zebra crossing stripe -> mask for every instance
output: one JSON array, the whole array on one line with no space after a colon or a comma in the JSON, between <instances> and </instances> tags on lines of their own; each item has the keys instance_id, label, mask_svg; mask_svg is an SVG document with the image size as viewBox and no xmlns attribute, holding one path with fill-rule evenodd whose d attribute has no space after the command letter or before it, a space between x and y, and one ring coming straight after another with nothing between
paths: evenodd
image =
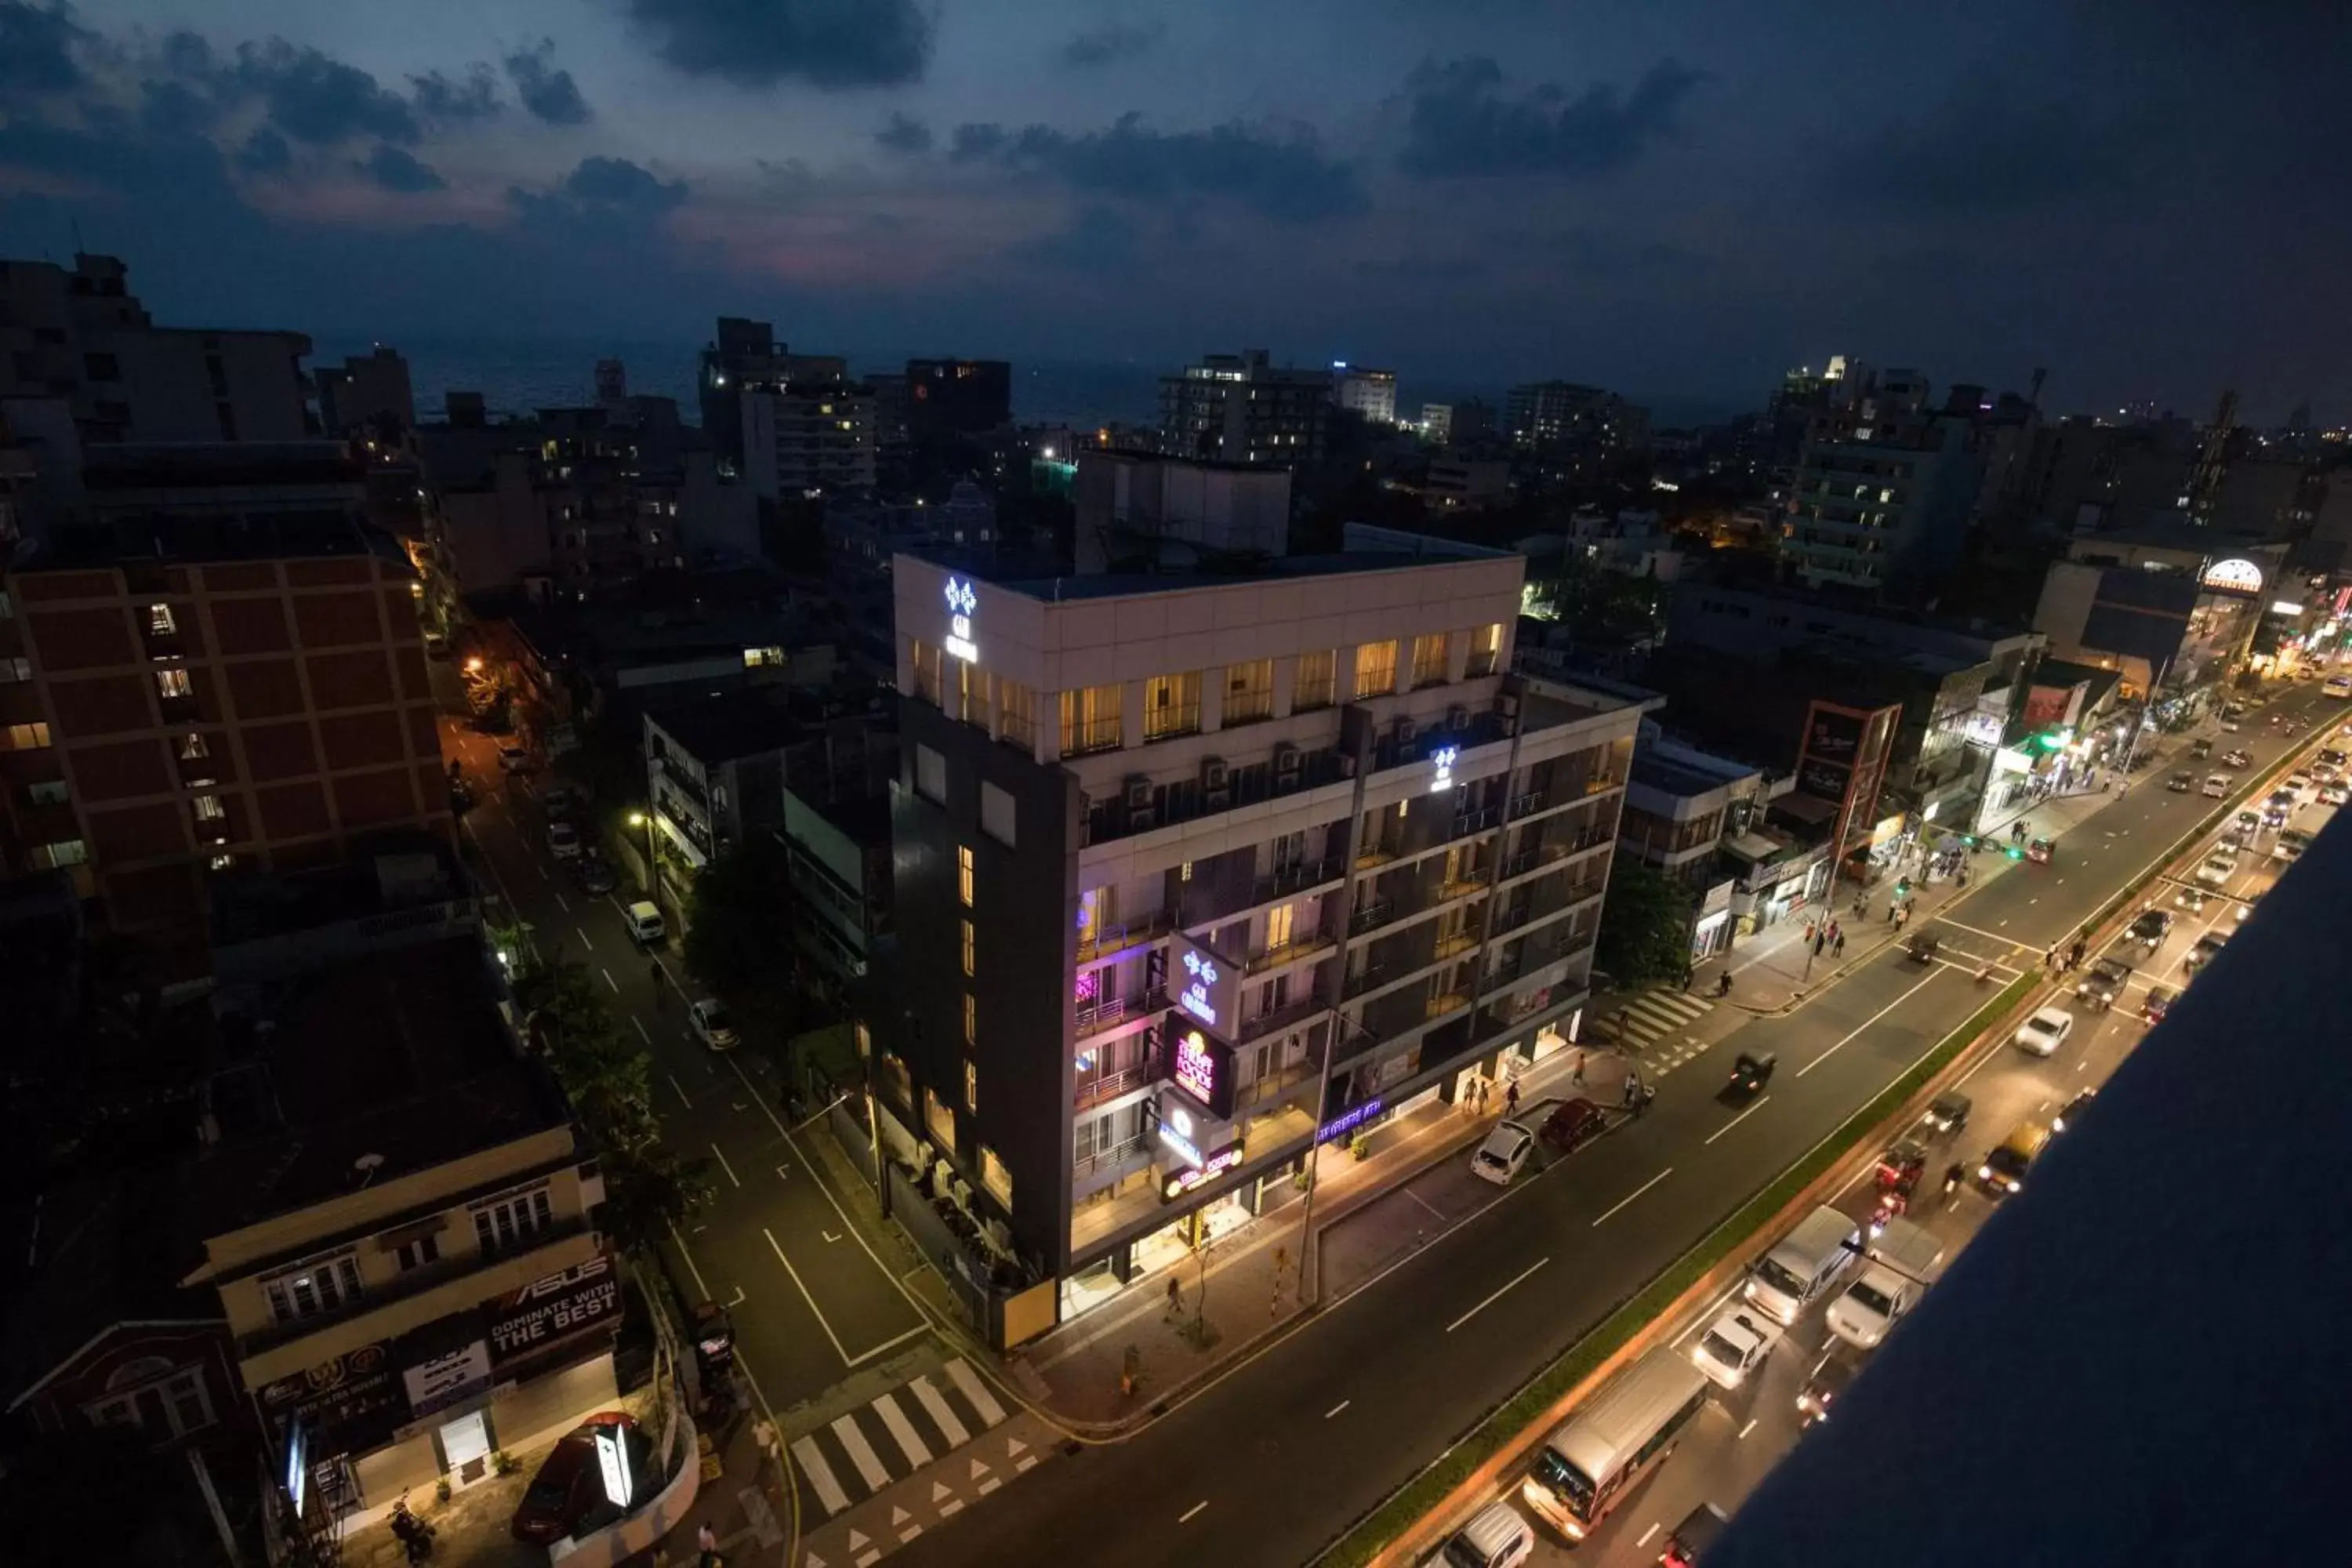
<instances>
[{"instance_id":1,"label":"zebra crossing stripe","mask_svg":"<svg viewBox=\"0 0 2352 1568\"><path fill-rule=\"evenodd\" d=\"M891 1478L852 1416L845 1415L831 1422L831 1428L866 1483L870 1493L877 1493L889 1484Z\"/></svg>"},{"instance_id":2,"label":"zebra crossing stripe","mask_svg":"<svg viewBox=\"0 0 2352 1568\"><path fill-rule=\"evenodd\" d=\"M992 1427L1007 1419L1005 1411L961 1357L950 1360L946 1368L947 1374L980 1415L985 1427Z\"/></svg>"},{"instance_id":3,"label":"zebra crossing stripe","mask_svg":"<svg viewBox=\"0 0 2352 1568\"><path fill-rule=\"evenodd\" d=\"M932 1458L928 1447L891 1395L887 1393L870 1403L912 1466L919 1468L929 1463Z\"/></svg>"},{"instance_id":4,"label":"zebra crossing stripe","mask_svg":"<svg viewBox=\"0 0 2352 1568\"><path fill-rule=\"evenodd\" d=\"M841 1487L813 1435L802 1436L791 1445L792 1453L829 1516L838 1514L850 1505L850 1500Z\"/></svg>"},{"instance_id":5,"label":"zebra crossing stripe","mask_svg":"<svg viewBox=\"0 0 2352 1568\"><path fill-rule=\"evenodd\" d=\"M926 1376L919 1376L910 1385L913 1394L948 1441L950 1449L961 1447L970 1440L970 1432L951 1407Z\"/></svg>"}]
</instances>

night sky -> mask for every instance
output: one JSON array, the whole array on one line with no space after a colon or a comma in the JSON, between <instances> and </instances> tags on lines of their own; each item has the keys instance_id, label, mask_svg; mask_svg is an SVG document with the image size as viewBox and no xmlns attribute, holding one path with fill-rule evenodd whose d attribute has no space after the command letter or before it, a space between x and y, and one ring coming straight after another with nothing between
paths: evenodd
<instances>
[{"instance_id":1,"label":"night sky","mask_svg":"<svg viewBox=\"0 0 2352 1568\"><path fill-rule=\"evenodd\" d=\"M68 258L75 245L121 255L162 321L286 327L341 339L409 334L699 342L719 311L771 317L796 348L858 353L880 345L1171 367L1203 350L1265 346L1281 361L1387 363L1412 382L1482 385L1553 374L1631 392L1756 402L1785 366L1840 353L1999 387L2050 366L2049 404L2076 410L2147 400L2202 415L2231 383L2260 419L2308 397L2322 420L2352 416L2352 314L2343 299L2352 243L2352 15L2300 0L1985 0L1965 6L1711 0L0 0L0 254Z\"/></svg>"}]
</instances>

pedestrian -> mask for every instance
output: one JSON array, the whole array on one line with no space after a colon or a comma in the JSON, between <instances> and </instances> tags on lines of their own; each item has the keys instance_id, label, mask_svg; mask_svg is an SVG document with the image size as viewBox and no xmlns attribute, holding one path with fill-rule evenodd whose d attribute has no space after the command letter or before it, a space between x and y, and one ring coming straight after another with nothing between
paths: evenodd
<instances>
[{"instance_id":1,"label":"pedestrian","mask_svg":"<svg viewBox=\"0 0 2352 1568\"><path fill-rule=\"evenodd\" d=\"M1812 942L1812 952L1815 957L1820 957L1827 943L1827 932L1816 932Z\"/></svg>"},{"instance_id":2,"label":"pedestrian","mask_svg":"<svg viewBox=\"0 0 2352 1568\"><path fill-rule=\"evenodd\" d=\"M2068 963L2068 969L2079 967L2086 948L2085 939L2078 936L2074 942L2070 950Z\"/></svg>"},{"instance_id":3,"label":"pedestrian","mask_svg":"<svg viewBox=\"0 0 2352 1568\"><path fill-rule=\"evenodd\" d=\"M1629 1110L1634 1106L1641 1091L1641 1080L1637 1070L1629 1069L1624 1082L1623 1096L1623 1107Z\"/></svg>"},{"instance_id":4,"label":"pedestrian","mask_svg":"<svg viewBox=\"0 0 2352 1568\"><path fill-rule=\"evenodd\" d=\"M1181 1291L1180 1279L1171 1274L1167 1282L1165 1291L1166 1307L1163 1315L1163 1321L1172 1321L1181 1310Z\"/></svg>"},{"instance_id":5,"label":"pedestrian","mask_svg":"<svg viewBox=\"0 0 2352 1568\"><path fill-rule=\"evenodd\" d=\"M1618 1038L1622 1042L1630 1037L1632 1016L1629 1008L1621 1007L1616 1016L1616 1026Z\"/></svg>"},{"instance_id":6,"label":"pedestrian","mask_svg":"<svg viewBox=\"0 0 2352 1568\"><path fill-rule=\"evenodd\" d=\"M1841 929L1836 934L1833 941L1833 955L1837 958L1842 959L1845 944L1845 937Z\"/></svg>"},{"instance_id":7,"label":"pedestrian","mask_svg":"<svg viewBox=\"0 0 2352 1568\"><path fill-rule=\"evenodd\" d=\"M1804 928L1803 940L1809 945L1815 940L1816 931L1814 923L1809 921Z\"/></svg>"},{"instance_id":8,"label":"pedestrian","mask_svg":"<svg viewBox=\"0 0 2352 1568\"><path fill-rule=\"evenodd\" d=\"M710 1523L707 1520L699 1525L697 1534L698 1551L707 1556L715 1556L719 1549L718 1539Z\"/></svg>"},{"instance_id":9,"label":"pedestrian","mask_svg":"<svg viewBox=\"0 0 2352 1568\"><path fill-rule=\"evenodd\" d=\"M2059 950L2053 943L2045 952L2044 966L2054 973L2060 969Z\"/></svg>"},{"instance_id":10,"label":"pedestrian","mask_svg":"<svg viewBox=\"0 0 2352 1568\"><path fill-rule=\"evenodd\" d=\"M1519 1089L1515 1080L1507 1086L1506 1100L1507 1114L1515 1114L1519 1101Z\"/></svg>"},{"instance_id":11,"label":"pedestrian","mask_svg":"<svg viewBox=\"0 0 2352 1568\"><path fill-rule=\"evenodd\" d=\"M1576 1049L1572 1061L1571 1080L1573 1085L1580 1087L1584 1084L1585 1079L1586 1051L1580 1047Z\"/></svg>"},{"instance_id":12,"label":"pedestrian","mask_svg":"<svg viewBox=\"0 0 2352 1568\"><path fill-rule=\"evenodd\" d=\"M1955 879L1956 889L1965 889L1968 884L1969 873L1964 866L1958 870Z\"/></svg>"},{"instance_id":13,"label":"pedestrian","mask_svg":"<svg viewBox=\"0 0 2352 1568\"><path fill-rule=\"evenodd\" d=\"M1643 1084L1634 1106L1634 1114L1637 1120L1644 1115L1656 1096L1656 1089L1654 1084Z\"/></svg>"},{"instance_id":14,"label":"pedestrian","mask_svg":"<svg viewBox=\"0 0 2352 1568\"><path fill-rule=\"evenodd\" d=\"M1691 990L1695 978L1695 968L1686 963L1683 970L1680 989L1686 994Z\"/></svg>"}]
</instances>

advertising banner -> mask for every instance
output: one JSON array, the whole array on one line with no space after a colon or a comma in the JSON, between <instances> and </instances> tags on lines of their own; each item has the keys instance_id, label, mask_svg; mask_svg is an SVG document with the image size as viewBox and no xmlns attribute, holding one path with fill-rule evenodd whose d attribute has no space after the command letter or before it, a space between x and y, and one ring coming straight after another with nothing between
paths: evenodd
<instances>
[{"instance_id":1,"label":"advertising banner","mask_svg":"<svg viewBox=\"0 0 2352 1568\"><path fill-rule=\"evenodd\" d=\"M488 1342L494 1362L500 1365L586 1329L617 1323L621 1308L616 1271L609 1253L517 1289L488 1308Z\"/></svg>"}]
</instances>

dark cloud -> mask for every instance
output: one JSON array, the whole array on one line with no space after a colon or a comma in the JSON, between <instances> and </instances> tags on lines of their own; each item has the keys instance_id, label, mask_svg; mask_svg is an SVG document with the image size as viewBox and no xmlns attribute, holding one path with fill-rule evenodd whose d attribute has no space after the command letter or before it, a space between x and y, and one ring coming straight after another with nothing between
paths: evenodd
<instances>
[{"instance_id":1,"label":"dark cloud","mask_svg":"<svg viewBox=\"0 0 2352 1568\"><path fill-rule=\"evenodd\" d=\"M178 80L143 80L140 85L141 100L138 119L143 130L163 134L191 134L209 128L217 117L217 108L209 98Z\"/></svg>"},{"instance_id":2,"label":"dark cloud","mask_svg":"<svg viewBox=\"0 0 2352 1568\"><path fill-rule=\"evenodd\" d=\"M569 70L552 68L553 40L544 39L535 47L509 52L502 62L526 110L547 124L566 126L586 123L593 115Z\"/></svg>"},{"instance_id":3,"label":"dark cloud","mask_svg":"<svg viewBox=\"0 0 2352 1568\"><path fill-rule=\"evenodd\" d=\"M209 79L216 73L216 58L209 42L202 35L180 29L165 36L158 49L159 58L166 69L177 75Z\"/></svg>"},{"instance_id":4,"label":"dark cloud","mask_svg":"<svg viewBox=\"0 0 2352 1568\"><path fill-rule=\"evenodd\" d=\"M414 194L446 188L447 181L438 172L405 150L379 142L365 159L352 161L352 167L382 188L394 193Z\"/></svg>"},{"instance_id":5,"label":"dark cloud","mask_svg":"<svg viewBox=\"0 0 2352 1568\"><path fill-rule=\"evenodd\" d=\"M363 137L397 144L414 144L421 135L417 119L407 101L382 87L371 74L308 47L298 47L278 37L265 43L241 45L230 76L236 84L261 97L271 122L292 141L325 147Z\"/></svg>"},{"instance_id":6,"label":"dark cloud","mask_svg":"<svg viewBox=\"0 0 2352 1568\"><path fill-rule=\"evenodd\" d=\"M1354 213L1366 205L1365 193L1354 165L1328 157L1312 130L1303 126L1267 127L1234 121L1200 132L1161 132L1143 128L1139 114L1129 112L1105 130L1075 136L1038 124L1011 135L997 126L960 126L952 156L964 161L991 156L1006 166L1048 173L1084 193L1155 202L1191 196L1223 199L1263 216L1288 221L1307 221Z\"/></svg>"},{"instance_id":7,"label":"dark cloud","mask_svg":"<svg viewBox=\"0 0 2352 1568\"><path fill-rule=\"evenodd\" d=\"M934 142L933 132L928 125L901 112L893 112L883 129L875 133L875 141L888 151L917 155L929 152Z\"/></svg>"},{"instance_id":8,"label":"dark cloud","mask_svg":"<svg viewBox=\"0 0 2352 1568\"><path fill-rule=\"evenodd\" d=\"M79 48L96 41L96 36L75 22L72 8L60 0L45 6L18 0L0 0L0 93L46 94L69 92L83 85L86 75L75 57Z\"/></svg>"},{"instance_id":9,"label":"dark cloud","mask_svg":"<svg viewBox=\"0 0 2352 1568\"><path fill-rule=\"evenodd\" d=\"M1827 163L1822 179L1826 194L1904 211L1978 215L2019 211L2131 186L2141 173L2139 154L2156 149L2161 128L2148 125L2143 134L2123 134L2088 107L2020 94L1988 72L1969 77L1954 94L1916 117L1889 122Z\"/></svg>"},{"instance_id":10,"label":"dark cloud","mask_svg":"<svg viewBox=\"0 0 2352 1568\"><path fill-rule=\"evenodd\" d=\"M1117 63L1151 51L1166 37L1166 23L1155 20L1146 23L1112 23L1080 33L1067 41L1057 53L1062 63L1075 67L1097 67Z\"/></svg>"},{"instance_id":11,"label":"dark cloud","mask_svg":"<svg viewBox=\"0 0 2352 1568\"><path fill-rule=\"evenodd\" d=\"M688 74L716 76L746 87L768 87L793 79L826 89L890 85L919 79L928 65L934 40L934 16L916 0L626 0L629 16L667 63Z\"/></svg>"},{"instance_id":12,"label":"dark cloud","mask_svg":"<svg viewBox=\"0 0 2352 1568\"><path fill-rule=\"evenodd\" d=\"M641 221L659 218L679 205L689 193L685 182L664 182L642 166L625 159L598 156L583 159L571 174L549 191L534 193L516 186L509 191L509 201L529 220L558 226L604 226L615 220Z\"/></svg>"},{"instance_id":13,"label":"dark cloud","mask_svg":"<svg viewBox=\"0 0 2352 1568\"><path fill-rule=\"evenodd\" d=\"M1063 229L1031 242L1022 248L1018 259L1031 265L1095 276L1116 273L1132 275L1161 257L1136 216L1098 202L1081 203Z\"/></svg>"},{"instance_id":14,"label":"dark cloud","mask_svg":"<svg viewBox=\"0 0 2352 1568\"><path fill-rule=\"evenodd\" d=\"M1003 126L991 122L966 122L957 126L953 133L949 156L954 162L970 162L991 158L1003 150L1008 140Z\"/></svg>"},{"instance_id":15,"label":"dark cloud","mask_svg":"<svg viewBox=\"0 0 2352 1568\"><path fill-rule=\"evenodd\" d=\"M425 120L444 123L464 123L494 118L503 111L495 74L487 64L471 65L461 81L437 70L411 78L415 111Z\"/></svg>"},{"instance_id":16,"label":"dark cloud","mask_svg":"<svg viewBox=\"0 0 2352 1568\"><path fill-rule=\"evenodd\" d=\"M290 171L293 161L291 147L283 135L266 126L251 132L235 156L234 162L236 168L245 173L259 176L279 176Z\"/></svg>"},{"instance_id":17,"label":"dark cloud","mask_svg":"<svg viewBox=\"0 0 2352 1568\"><path fill-rule=\"evenodd\" d=\"M1624 167L1675 131L1682 104L1707 76L1668 58L1655 65L1628 91L1600 82L1573 96L1558 84L1541 83L1517 99L1501 92L1502 68L1491 57L1467 57L1441 65L1425 61L1408 80L1408 134L1398 164L1409 174L1429 176L1548 174L1590 176Z\"/></svg>"},{"instance_id":18,"label":"dark cloud","mask_svg":"<svg viewBox=\"0 0 2352 1568\"><path fill-rule=\"evenodd\" d=\"M1513 226L1491 231L1483 236L1484 250L1533 260L1538 267L1564 268L1588 278L1615 279L1696 272L1714 266L1714 257L1665 241L1639 242L1625 237L1581 226L1558 227Z\"/></svg>"}]
</instances>

